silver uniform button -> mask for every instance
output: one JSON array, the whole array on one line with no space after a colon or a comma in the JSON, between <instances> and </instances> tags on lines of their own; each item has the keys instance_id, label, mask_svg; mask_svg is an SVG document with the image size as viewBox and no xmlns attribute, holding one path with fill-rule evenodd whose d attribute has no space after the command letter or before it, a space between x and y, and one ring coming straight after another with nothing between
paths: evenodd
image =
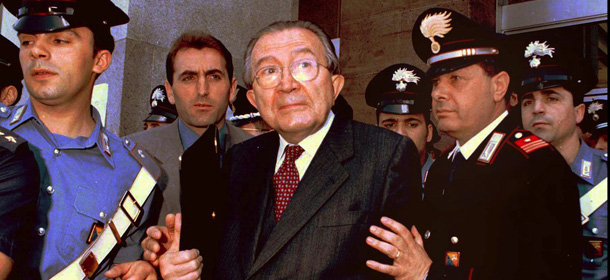
<instances>
[{"instance_id":1,"label":"silver uniform button","mask_svg":"<svg viewBox=\"0 0 610 280\"><path fill-rule=\"evenodd\" d=\"M54 187L52 186L47 186L46 191L49 195L53 194L55 191Z\"/></svg>"},{"instance_id":2,"label":"silver uniform button","mask_svg":"<svg viewBox=\"0 0 610 280\"><path fill-rule=\"evenodd\" d=\"M427 230L424 235L425 240L426 239L429 239L431 234L430 230Z\"/></svg>"},{"instance_id":3,"label":"silver uniform button","mask_svg":"<svg viewBox=\"0 0 610 280\"><path fill-rule=\"evenodd\" d=\"M127 139L125 139L125 144L128 145L129 145L130 141Z\"/></svg>"},{"instance_id":4,"label":"silver uniform button","mask_svg":"<svg viewBox=\"0 0 610 280\"><path fill-rule=\"evenodd\" d=\"M53 150L54 154L54 155L59 156L61 153L61 151L57 148Z\"/></svg>"},{"instance_id":5,"label":"silver uniform button","mask_svg":"<svg viewBox=\"0 0 610 280\"><path fill-rule=\"evenodd\" d=\"M6 107L2 107L1 106L0 111L4 113L5 111L6 113L7 109Z\"/></svg>"},{"instance_id":6,"label":"silver uniform button","mask_svg":"<svg viewBox=\"0 0 610 280\"><path fill-rule=\"evenodd\" d=\"M459 241L458 237L454 236L450 238L450 240L452 244L457 244Z\"/></svg>"},{"instance_id":7,"label":"silver uniform button","mask_svg":"<svg viewBox=\"0 0 610 280\"><path fill-rule=\"evenodd\" d=\"M518 139L520 139L522 137L522 133L519 132L515 134L515 138Z\"/></svg>"},{"instance_id":8,"label":"silver uniform button","mask_svg":"<svg viewBox=\"0 0 610 280\"><path fill-rule=\"evenodd\" d=\"M41 227L37 229L37 232L39 236L43 236L46 232L44 228Z\"/></svg>"},{"instance_id":9,"label":"silver uniform button","mask_svg":"<svg viewBox=\"0 0 610 280\"><path fill-rule=\"evenodd\" d=\"M100 218L104 219L106 217L106 213L104 213L103 211L99 213Z\"/></svg>"},{"instance_id":10,"label":"silver uniform button","mask_svg":"<svg viewBox=\"0 0 610 280\"><path fill-rule=\"evenodd\" d=\"M182 156L180 155L178 159L180 162L182 160Z\"/></svg>"},{"instance_id":11,"label":"silver uniform button","mask_svg":"<svg viewBox=\"0 0 610 280\"><path fill-rule=\"evenodd\" d=\"M592 230L591 230L593 234L597 234L599 232L598 228L594 228L596 227L592 228Z\"/></svg>"}]
</instances>

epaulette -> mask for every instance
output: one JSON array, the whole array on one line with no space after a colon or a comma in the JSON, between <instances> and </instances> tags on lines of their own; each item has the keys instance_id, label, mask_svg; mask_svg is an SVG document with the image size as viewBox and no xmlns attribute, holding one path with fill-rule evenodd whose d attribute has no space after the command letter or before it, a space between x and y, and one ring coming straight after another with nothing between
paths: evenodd
<instances>
[{"instance_id":1,"label":"epaulette","mask_svg":"<svg viewBox=\"0 0 610 280\"><path fill-rule=\"evenodd\" d=\"M3 127L0 127L0 146L14 153L20 145L26 142L25 140L17 135L11 131Z\"/></svg>"},{"instance_id":2,"label":"epaulette","mask_svg":"<svg viewBox=\"0 0 610 280\"><path fill-rule=\"evenodd\" d=\"M604 152L604 153L601 158L602 160L607 162L608 156L607 152Z\"/></svg>"},{"instance_id":3,"label":"epaulette","mask_svg":"<svg viewBox=\"0 0 610 280\"><path fill-rule=\"evenodd\" d=\"M159 165L155 160L155 158L142 147L138 144L127 137L123 137L123 144L128 150L133 157L144 167L145 167L155 180L158 180L161 174L161 169Z\"/></svg>"},{"instance_id":4,"label":"epaulette","mask_svg":"<svg viewBox=\"0 0 610 280\"><path fill-rule=\"evenodd\" d=\"M537 136L531 132L527 130L523 130L519 129L520 130L514 130L510 137L509 136L509 141L513 143L517 147L521 149L526 155L532 152L545 147L550 146L550 144Z\"/></svg>"}]
</instances>

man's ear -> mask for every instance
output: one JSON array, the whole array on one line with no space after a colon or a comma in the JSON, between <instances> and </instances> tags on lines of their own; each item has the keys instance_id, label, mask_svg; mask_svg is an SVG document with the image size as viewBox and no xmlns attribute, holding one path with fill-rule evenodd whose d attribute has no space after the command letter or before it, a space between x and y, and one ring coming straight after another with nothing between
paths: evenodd
<instances>
[{"instance_id":1,"label":"man's ear","mask_svg":"<svg viewBox=\"0 0 610 280\"><path fill-rule=\"evenodd\" d=\"M107 70L111 63L112 58L112 54L107 50L100 50L95 54L94 61L93 72L99 74L103 73L106 69Z\"/></svg>"},{"instance_id":2,"label":"man's ear","mask_svg":"<svg viewBox=\"0 0 610 280\"><path fill-rule=\"evenodd\" d=\"M585 104L583 103L580 104L574 107L574 109L576 120L575 118L576 124L577 124L581 123L584 118L585 110Z\"/></svg>"},{"instance_id":3,"label":"man's ear","mask_svg":"<svg viewBox=\"0 0 610 280\"><path fill-rule=\"evenodd\" d=\"M256 104L256 101L253 89L249 89L251 90L248 90L246 94L247 94L247 98L253 107L254 106L260 113L260 111Z\"/></svg>"},{"instance_id":4,"label":"man's ear","mask_svg":"<svg viewBox=\"0 0 610 280\"><path fill-rule=\"evenodd\" d=\"M427 131L426 138L426 142L429 143L431 142L434 135L434 133L433 129L434 129L433 125L429 123L428 125L427 123Z\"/></svg>"},{"instance_id":5,"label":"man's ear","mask_svg":"<svg viewBox=\"0 0 610 280\"><path fill-rule=\"evenodd\" d=\"M166 92L168 96L169 103L175 105L175 98L173 92L173 90L169 82L169 81L166 80L164 84L165 84Z\"/></svg>"},{"instance_id":6,"label":"man's ear","mask_svg":"<svg viewBox=\"0 0 610 280\"><path fill-rule=\"evenodd\" d=\"M510 77L506 71L500 71L502 72L496 74L492 79L493 92L494 96L494 101L496 102L502 102L506 94L512 94L507 92L508 90L509 85L510 81Z\"/></svg>"},{"instance_id":7,"label":"man's ear","mask_svg":"<svg viewBox=\"0 0 610 280\"><path fill-rule=\"evenodd\" d=\"M2 89L0 93L0 102L1 102L7 106L9 106L13 105L16 101L18 94L17 88L13 85L9 85Z\"/></svg>"},{"instance_id":8,"label":"man's ear","mask_svg":"<svg viewBox=\"0 0 610 280\"><path fill-rule=\"evenodd\" d=\"M331 76L334 93L334 95L333 100L337 100L336 99L340 93L344 85L344 80L345 82L344 76L343 76L339 74L338 74Z\"/></svg>"},{"instance_id":9,"label":"man's ear","mask_svg":"<svg viewBox=\"0 0 610 280\"><path fill-rule=\"evenodd\" d=\"M236 87L237 85L237 81L235 77L233 77L230 85L229 98L229 104L232 104L235 100L237 96L237 91Z\"/></svg>"}]
</instances>

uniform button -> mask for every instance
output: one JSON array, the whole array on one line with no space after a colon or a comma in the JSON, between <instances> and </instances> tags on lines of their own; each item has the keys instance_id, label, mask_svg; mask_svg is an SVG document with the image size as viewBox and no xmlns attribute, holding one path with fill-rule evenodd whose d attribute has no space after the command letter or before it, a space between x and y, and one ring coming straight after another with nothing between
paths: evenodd
<instances>
[{"instance_id":1,"label":"uniform button","mask_svg":"<svg viewBox=\"0 0 610 280\"><path fill-rule=\"evenodd\" d=\"M515 134L515 138L518 139L520 139L522 137L522 133L519 132Z\"/></svg>"},{"instance_id":2,"label":"uniform button","mask_svg":"<svg viewBox=\"0 0 610 280\"><path fill-rule=\"evenodd\" d=\"M424 235L425 240L426 239L429 239L431 234L430 230L427 230Z\"/></svg>"},{"instance_id":3,"label":"uniform button","mask_svg":"<svg viewBox=\"0 0 610 280\"><path fill-rule=\"evenodd\" d=\"M7 110L7 108L5 107L1 107L0 110L1 112L5 113Z\"/></svg>"},{"instance_id":4,"label":"uniform button","mask_svg":"<svg viewBox=\"0 0 610 280\"><path fill-rule=\"evenodd\" d=\"M54 154L54 155L59 156L61 153L61 151L57 148L53 150Z\"/></svg>"},{"instance_id":5,"label":"uniform button","mask_svg":"<svg viewBox=\"0 0 610 280\"><path fill-rule=\"evenodd\" d=\"M100 218L104 219L106 217L106 213L104 213L103 211L99 213Z\"/></svg>"},{"instance_id":6,"label":"uniform button","mask_svg":"<svg viewBox=\"0 0 610 280\"><path fill-rule=\"evenodd\" d=\"M599 228L592 228L592 230L591 230L593 234L597 234L599 230L597 229Z\"/></svg>"},{"instance_id":7,"label":"uniform button","mask_svg":"<svg viewBox=\"0 0 610 280\"><path fill-rule=\"evenodd\" d=\"M39 236L43 236L46 232L44 228L41 227L37 229L37 232Z\"/></svg>"},{"instance_id":8,"label":"uniform button","mask_svg":"<svg viewBox=\"0 0 610 280\"><path fill-rule=\"evenodd\" d=\"M52 186L47 186L46 191L49 195L53 194L55 191L54 187Z\"/></svg>"},{"instance_id":9,"label":"uniform button","mask_svg":"<svg viewBox=\"0 0 610 280\"><path fill-rule=\"evenodd\" d=\"M130 143L131 142L127 139L124 140L124 141L126 145L129 145Z\"/></svg>"},{"instance_id":10,"label":"uniform button","mask_svg":"<svg viewBox=\"0 0 610 280\"><path fill-rule=\"evenodd\" d=\"M457 244L459 241L458 237L454 236L452 238L451 236L451 240L450 238L452 244Z\"/></svg>"},{"instance_id":11,"label":"uniform button","mask_svg":"<svg viewBox=\"0 0 610 280\"><path fill-rule=\"evenodd\" d=\"M182 159L181 154L178 159L180 162Z\"/></svg>"}]
</instances>

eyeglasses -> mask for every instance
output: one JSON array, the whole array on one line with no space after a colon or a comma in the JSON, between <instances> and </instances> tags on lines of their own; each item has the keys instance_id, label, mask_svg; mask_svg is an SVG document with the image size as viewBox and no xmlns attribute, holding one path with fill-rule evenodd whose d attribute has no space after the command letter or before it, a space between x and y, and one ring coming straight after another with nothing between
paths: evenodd
<instances>
[{"instance_id":1,"label":"eyeglasses","mask_svg":"<svg viewBox=\"0 0 610 280\"><path fill-rule=\"evenodd\" d=\"M313 59L300 59L292 62L288 68L293 78L298 81L303 82L310 81L316 78L319 73L319 64ZM257 82L261 87L266 89L273 88L280 84L284 67L275 66L268 66L258 69L255 76Z\"/></svg>"}]
</instances>

